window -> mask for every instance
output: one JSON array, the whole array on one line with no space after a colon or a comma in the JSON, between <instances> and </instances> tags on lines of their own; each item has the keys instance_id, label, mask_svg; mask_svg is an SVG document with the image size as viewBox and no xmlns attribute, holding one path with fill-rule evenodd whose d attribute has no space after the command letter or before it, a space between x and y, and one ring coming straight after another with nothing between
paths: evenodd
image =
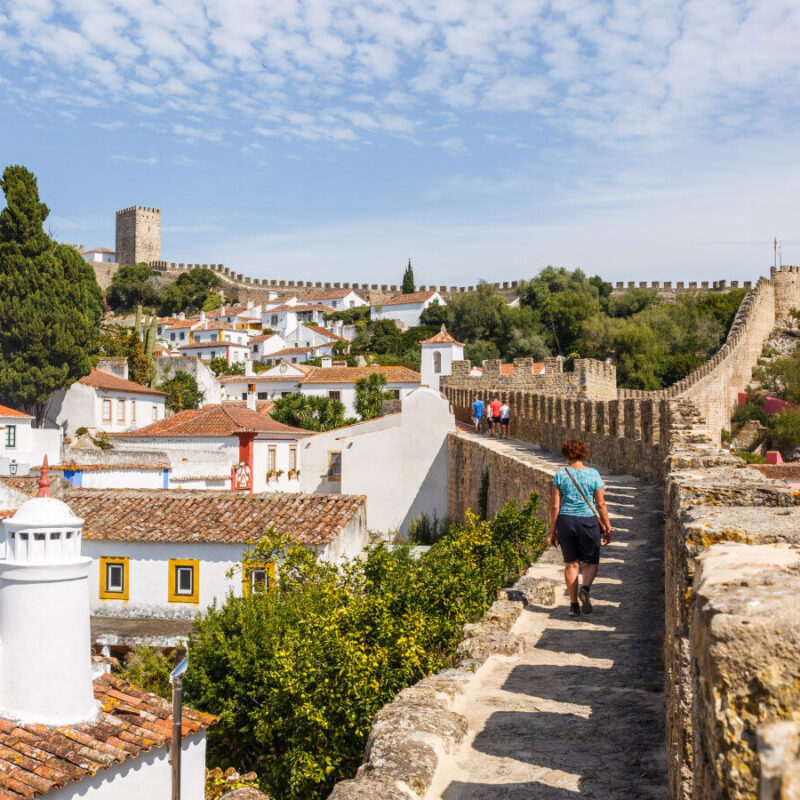
<instances>
[{"instance_id":1,"label":"window","mask_svg":"<svg viewBox=\"0 0 800 800\"><path fill-rule=\"evenodd\" d=\"M272 315L271 318L271 325L275 326L276 325L278 324L278 316L276 315Z\"/></svg>"},{"instance_id":2,"label":"window","mask_svg":"<svg viewBox=\"0 0 800 800\"><path fill-rule=\"evenodd\" d=\"M131 422L134 423L136 422L136 400L131 399Z\"/></svg>"},{"instance_id":3,"label":"window","mask_svg":"<svg viewBox=\"0 0 800 800\"><path fill-rule=\"evenodd\" d=\"M170 339L171 341L175 341L176 337L175 331L170 334Z\"/></svg>"},{"instance_id":4,"label":"window","mask_svg":"<svg viewBox=\"0 0 800 800\"><path fill-rule=\"evenodd\" d=\"M212 360L216 358L216 354L215 351L212 351L210 356Z\"/></svg>"},{"instance_id":5,"label":"window","mask_svg":"<svg viewBox=\"0 0 800 800\"><path fill-rule=\"evenodd\" d=\"M158 418L158 406L154 404L152 407L152 420L157 422Z\"/></svg>"},{"instance_id":6,"label":"window","mask_svg":"<svg viewBox=\"0 0 800 800\"><path fill-rule=\"evenodd\" d=\"M102 422L111 422L112 413L111 410L111 400L107 398L102 400Z\"/></svg>"},{"instance_id":7,"label":"window","mask_svg":"<svg viewBox=\"0 0 800 800\"><path fill-rule=\"evenodd\" d=\"M297 447L289 447L289 471L293 472L297 470Z\"/></svg>"},{"instance_id":8,"label":"window","mask_svg":"<svg viewBox=\"0 0 800 800\"><path fill-rule=\"evenodd\" d=\"M169 559L169 602L199 603L199 560Z\"/></svg>"},{"instance_id":9,"label":"window","mask_svg":"<svg viewBox=\"0 0 800 800\"><path fill-rule=\"evenodd\" d=\"M242 579L242 594L245 598L255 592L271 588L274 584L275 580L275 567L274 563L270 562L265 564L256 564L248 565L243 568Z\"/></svg>"},{"instance_id":10,"label":"window","mask_svg":"<svg viewBox=\"0 0 800 800\"><path fill-rule=\"evenodd\" d=\"M180 340L184 340L185 338L185 331L181 331L179 335Z\"/></svg>"},{"instance_id":11,"label":"window","mask_svg":"<svg viewBox=\"0 0 800 800\"><path fill-rule=\"evenodd\" d=\"M268 400L268 393L266 392L258 392L257 395L257 399L260 400Z\"/></svg>"},{"instance_id":12,"label":"window","mask_svg":"<svg viewBox=\"0 0 800 800\"><path fill-rule=\"evenodd\" d=\"M16 425L6 425L6 448L16 448Z\"/></svg>"},{"instance_id":13,"label":"window","mask_svg":"<svg viewBox=\"0 0 800 800\"><path fill-rule=\"evenodd\" d=\"M328 479L333 481L337 481L341 480L341 451L329 451L329 456Z\"/></svg>"},{"instance_id":14,"label":"window","mask_svg":"<svg viewBox=\"0 0 800 800\"><path fill-rule=\"evenodd\" d=\"M245 401L247 400L247 392L243 392L241 396L241 399Z\"/></svg>"},{"instance_id":15,"label":"window","mask_svg":"<svg viewBox=\"0 0 800 800\"><path fill-rule=\"evenodd\" d=\"M328 396L333 399L340 400L341 398L341 392L338 390L329 390L328 392Z\"/></svg>"},{"instance_id":16,"label":"window","mask_svg":"<svg viewBox=\"0 0 800 800\"><path fill-rule=\"evenodd\" d=\"M434 373L441 374L442 362L442 357L440 351L435 351L433 355L433 363Z\"/></svg>"},{"instance_id":17,"label":"window","mask_svg":"<svg viewBox=\"0 0 800 800\"><path fill-rule=\"evenodd\" d=\"M259 351L259 346L258 344L254 344L253 347L253 351L256 355Z\"/></svg>"},{"instance_id":18,"label":"window","mask_svg":"<svg viewBox=\"0 0 800 800\"><path fill-rule=\"evenodd\" d=\"M119 399L117 402L117 407L118 411L117 416L117 421L124 423L126 418L126 408L124 399Z\"/></svg>"},{"instance_id":19,"label":"window","mask_svg":"<svg viewBox=\"0 0 800 800\"><path fill-rule=\"evenodd\" d=\"M275 472L277 468L277 452L276 447L269 447L268 449L267 468L268 472Z\"/></svg>"},{"instance_id":20,"label":"window","mask_svg":"<svg viewBox=\"0 0 800 800\"><path fill-rule=\"evenodd\" d=\"M99 599L129 600L129 559L122 557L101 557L99 561L100 578L99 585Z\"/></svg>"}]
</instances>

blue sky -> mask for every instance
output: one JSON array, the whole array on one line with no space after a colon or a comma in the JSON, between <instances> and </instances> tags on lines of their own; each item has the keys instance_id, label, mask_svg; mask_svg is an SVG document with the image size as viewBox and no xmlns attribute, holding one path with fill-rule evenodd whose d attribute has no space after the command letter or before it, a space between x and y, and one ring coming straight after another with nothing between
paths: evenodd
<instances>
[{"instance_id":1,"label":"blue sky","mask_svg":"<svg viewBox=\"0 0 800 800\"><path fill-rule=\"evenodd\" d=\"M419 282L443 284L529 277L548 263L582 268L612 280L755 278L771 264L773 234L783 242L783 261L797 263L799 199L800 5L796 0L551 0L165 0L0 0L0 150L3 164L24 163L36 172L53 234L61 240L114 248L114 210L136 204L162 208L163 256L171 261L223 263L256 277L398 282L410 256Z\"/></svg>"}]
</instances>

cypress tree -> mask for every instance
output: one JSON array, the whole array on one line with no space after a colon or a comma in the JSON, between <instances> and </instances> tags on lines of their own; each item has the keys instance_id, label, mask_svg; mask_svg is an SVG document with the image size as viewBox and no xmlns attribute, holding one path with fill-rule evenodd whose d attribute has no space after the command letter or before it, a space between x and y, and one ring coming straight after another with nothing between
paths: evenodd
<instances>
[{"instance_id":1,"label":"cypress tree","mask_svg":"<svg viewBox=\"0 0 800 800\"><path fill-rule=\"evenodd\" d=\"M102 294L91 267L72 246L55 243L44 231L43 224L49 213L48 207L40 201L36 179L32 172L21 166L9 166L4 171L0 185L6 197L6 207L0 213L0 403L31 413L41 424L47 401L55 390L66 387L90 371L90 351L96 339L102 314Z\"/></svg>"},{"instance_id":2,"label":"cypress tree","mask_svg":"<svg viewBox=\"0 0 800 800\"><path fill-rule=\"evenodd\" d=\"M414 293L415 289L414 275L410 258L409 260L403 276L402 285L402 294L409 294Z\"/></svg>"}]
</instances>

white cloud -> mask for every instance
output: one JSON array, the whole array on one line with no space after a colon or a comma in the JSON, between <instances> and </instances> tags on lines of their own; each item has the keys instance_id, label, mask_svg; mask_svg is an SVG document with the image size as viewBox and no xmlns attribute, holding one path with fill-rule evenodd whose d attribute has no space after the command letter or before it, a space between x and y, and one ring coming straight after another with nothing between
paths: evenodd
<instances>
[{"instance_id":1,"label":"white cloud","mask_svg":"<svg viewBox=\"0 0 800 800\"><path fill-rule=\"evenodd\" d=\"M154 165L159 163L159 159L155 156L147 157L139 157L121 154L111 155L111 160L123 163L131 163L145 165Z\"/></svg>"}]
</instances>

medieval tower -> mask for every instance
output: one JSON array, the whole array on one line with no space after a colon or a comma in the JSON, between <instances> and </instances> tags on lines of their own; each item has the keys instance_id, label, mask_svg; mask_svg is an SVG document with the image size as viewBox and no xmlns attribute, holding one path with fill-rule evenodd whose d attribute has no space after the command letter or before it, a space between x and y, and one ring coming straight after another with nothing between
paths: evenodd
<instances>
[{"instance_id":1,"label":"medieval tower","mask_svg":"<svg viewBox=\"0 0 800 800\"><path fill-rule=\"evenodd\" d=\"M116 261L121 265L143 262L147 263L160 260L161 256L161 226L160 209L136 206L116 211Z\"/></svg>"}]
</instances>

